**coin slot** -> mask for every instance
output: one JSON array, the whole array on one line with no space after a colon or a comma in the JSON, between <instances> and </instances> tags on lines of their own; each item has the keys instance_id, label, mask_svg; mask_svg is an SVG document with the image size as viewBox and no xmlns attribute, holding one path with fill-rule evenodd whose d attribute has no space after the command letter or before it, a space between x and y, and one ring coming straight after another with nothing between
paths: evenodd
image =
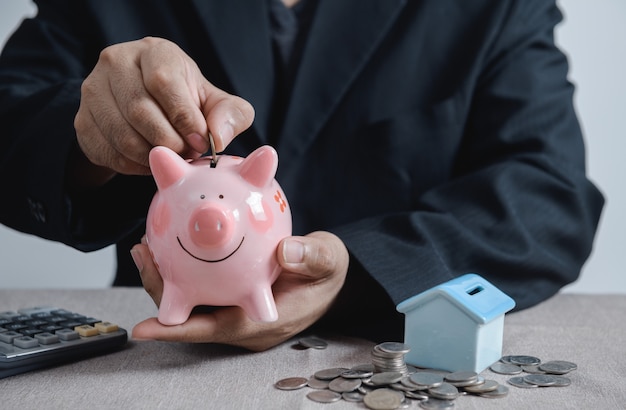
<instances>
[{"instance_id":1,"label":"coin slot","mask_svg":"<svg viewBox=\"0 0 626 410\"><path fill-rule=\"evenodd\" d=\"M472 289L467 291L467 293L471 296L475 295L479 293L485 289L481 286L477 286Z\"/></svg>"}]
</instances>

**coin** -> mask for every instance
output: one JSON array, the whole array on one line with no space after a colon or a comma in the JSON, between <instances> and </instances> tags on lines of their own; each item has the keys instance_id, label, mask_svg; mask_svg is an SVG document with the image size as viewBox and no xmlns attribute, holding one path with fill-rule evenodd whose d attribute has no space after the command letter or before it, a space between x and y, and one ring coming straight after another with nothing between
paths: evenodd
<instances>
[{"instance_id":1,"label":"coin","mask_svg":"<svg viewBox=\"0 0 626 410\"><path fill-rule=\"evenodd\" d=\"M317 337L311 336L307 337L304 337L300 339L299 340L300 345L309 348L317 349L322 350L320 349L325 349L328 347L328 343L321 339Z\"/></svg>"},{"instance_id":2,"label":"coin","mask_svg":"<svg viewBox=\"0 0 626 410\"><path fill-rule=\"evenodd\" d=\"M556 383L556 381L552 375L544 374L531 374L523 377L525 382L537 385L541 387L550 386Z\"/></svg>"},{"instance_id":3,"label":"coin","mask_svg":"<svg viewBox=\"0 0 626 410\"><path fill-rule=\"evenodd\" d=\"M340 393L346 392L350 392L356 390L361 384L361 379L347 379L342 377L338 377L330 382L328 388L333 391Z\"/></svg>"},{"instance_id":4,"label":"coin","mask_svg":"<svg viewBox=\"0 0 626 410\"><path fill-rule=\"evenodd\" d=\"M521 366L523 370L524 371L528 373L539 374L545 374L545 372L540 369L539 368L540 365L523 365Z\"/></svg>"},{"instance_id":5,"label":"coin","mask_svg":"<svg viewBox=\"0 0 626 410\"><path fill-rule=\"evenodd\" d=\"M432 396L439 399L452 400L456 399L459 395L458 389L454 385L444 382L438 386L428 389L428 393Z\"/></svg>"},{"instance_id":6,"label":"coin","mask_svg":"<svg viewBox=\"0 0 626 410\"><path fill-rule=\"evenodd\" d=\"M330 380L334 379L338 377L344 372L348 370L350 370L346 368L328 368L330 369L325 369L317 371L314 375L317 379L324 380Z\"/></svg>"},{"instance_id":7,"label":"coin","mask_svg":"<svg viewBox=\"0 0 626 410\"><path fill-rule=\"evenodd\" d=\"M524 380L524 376L517 376L511 378L507 380L508 383L516 387L523 388L535 388L539 387L538 385L529 383Z\"/></svg>"},{"instance_id":8,"label":"coin","mask_svg":"<svg viewBox=\"0 0 626 410\"><path fill-rule=\"evenodd\" d=\"M450 400L443 400L435 398L428 398L428 399L420 402L419 404L421 408L428 409L452 409L455 405L454 401Z\"/></svg>"},{"instance_id":9,"label":"coin","mask_svg":"<svg viewBox=\"0 0 626 410\"><path fill-rule=\"evenodd\" d=\"M471 371L458 371L446 375L444 378L446 381L455 386L460 387L473 384L477 380L478 376L477 372Z\"/></svg>"},{"instance_id":10,"label":"coin","mask_svg":"<svg viewBox=\"0 0 626 410\"><path fill-rule=\"evenodd\" d=\"M398 342L385 342L378 345L378 348L382 351L387 353L400 354L406 354L410 351L410 347L406 344Z\"/></svg>"},{"instance_id":11,"label":"coin","mask_svg":"<svg viewBox=\"0 0 626 410\"><path fill-rule=\"evenodd\" d=\"M490 370L496 373L509 375L518 374L522 372L522 370L520 366L513 364L501 362L496 362L490 366Z\"/></svg>"},{"instance_id":12,"label":"coin","mask_svg":"<svg viewBox=\"0 0 626 410\"><path fill-rule=\"evenodd\" d=\"M341 400L342 395L336 392L329 390L315 390L307 394L307 398L313 401L321 403L330 403L335 402Z\"/></svg>"},{"instance_id":13,"label":"coin","mask_svg":"<svg viewBox=\"0 0 626 410\"><path fill-rule=\"evenodd\" d=\"M313 376L308 379L307 384L310 388L317 389L327 389L329 385L329 380L320 380Z\"/></svg>"},{"instance_id":14,"label":"coin","mask_svg":"<svg viewBox=\"0 0 626 410\"><path fill-rule=\"evenodd\" d=\"M498 398L506 396L509 392L509 388L506 386L499 384L497 388L495 390L488 392L479 394L480 397L491 398Z\"/></svg>"},{"instance_id":15,"label":"coin","mask_svg":"<svg viewBox=\"0 0 626 410\"><path fill-rule=\"evenodd\" d=\"M538 358L533 356L521 355L512 355L507 357L509 363L513 364L522 365L539 365L542 361Z\"/></svg>"},{"instance_id":16,"label":"coin","mask_svg":"<svg viewBox=\"0 0 626 410\"><path fill-rule=\"evenodd\" d=\"M374 390L366 394L363 400L365 405L370 409L375 410L390 410L397 409L401 405L404 400L404 395L391 389L385 388L379 388L381 389Z\"/></svg>"},{"instance_id":17,"label":"coin","mask_svg":"<svg viewBox=\"0 0 626 410\"><path fill-rule=\"evenodd\" d=\"M463 389L468 392L477 394L484 393L491 391L496 390L499 384L497 381L493 380L483 380L485 381L481 384L469 386L465 386Z\"/></svg>"},{"instance_id":18,"label":"coin","mask_svg":"<svg viewBox=\"0 0 626 410\"><path fill-rule=\"evenodd\" d=\"M387 385L401 381L404 376L401 372L383 372L381 373L374 373L370 379L371 383L376 386Z\"/></svg>"},{"instance_id":19,"label":"coin","mask_svg":"<svg viewBox=\"0 0 626 410\"><path fill-rule=\"evenodd\" d=\"M539 365L539 369L547 373L562 375L568 373L573 370L577 370L577 365L574 363L566 361L557 360L551 361Z\"/></svg>"},{"instance_id":20,"label":"coin","mask_svg":"<svg viewBox=\"0 0 626 410\"><path fill-rule=\"evenodd\" d=\"M369 371L364 369L361 370L352 368L343 372L340 377L349 378L359 378L359 379L371 377L373 375L373 371Z\"/></svg>"},{"instance_id":21,"label":"coin","mask_svg":"<svg viewBox=\"0 0 626 410\"><path fill-rule=\"evenodd\" d=\"M307 385L308 379L301 377L290 377L282 379L275 383L275 387L281 390L294 390L299 389Z\"/></svg>"},{"instance_id":22,"label":"coin","mask_svg":"<svg viewBox=\"0 0 626 410\"><path fill-rule=\"evenodd\" d=\"M412 374L408 378L414 383L418 385L430 387L435 387L443 383L444 376L430 372L423 371Z\"/></svg>"},{"instance_id":23,"label":"coin","mask_svg":"<svg viewBox=\"0 0 626 410\"><path fill-rule=\"evenodd\" d=\"M568 378L568 377L556 375L551 376L555 379L555 384L551 385L554 387L565 387L570 385L572 380Z\"/></svg>"},{"instance_id":24,"label":"coin","mask_svg":"<svg viewBox=\"0 0 626 410\"><path fill-rule=\"evenodd\" d=\"M365 395L357 391L353 391L351 392L346 392L342 393L342 396L343 400L350 402L362 402Z\"/></svg>"}]
</instances>

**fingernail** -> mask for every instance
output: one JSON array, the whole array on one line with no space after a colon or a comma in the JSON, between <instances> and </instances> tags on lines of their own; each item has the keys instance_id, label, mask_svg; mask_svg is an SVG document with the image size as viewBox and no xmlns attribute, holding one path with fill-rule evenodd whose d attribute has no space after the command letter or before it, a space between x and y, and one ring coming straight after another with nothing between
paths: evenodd
<instances>
[{"instance_id":1,"label":"fingernail","mask_svg":"<svg viewBox=\"0 0 626 410\"><path fill-rule=\"evenodd\" d=\"M197 133L193 133L188 135L186 139L192 148L198 152L203 153L207 152L209 148L209 144L207 140Z\"/></svg>"},{"instance_id":2,"label":"fingernail","mask_svg":"<svg viewBox=\"0 0 626 410\"><path fill-rule=\"evenodd\" d=\"M297 240L286 240L283 244L283 255L285 262L290 263L303 263L304 259L305 248L303 243Z\"/></svg>"},{"instance_id":3,"label":"fingernail","mask_svg":"<svg viewBox=\"0 0 626 410\"><path fill-rule=\"evenodd\" d=\"M139 272L142 272L143 268L143 262L141 256L139 252L135 250L131 250L130 253L133 260Z\"/></svg>"},{"instance_id":4,"label":"fingernail","mask_svg":"<svg viewBox=\"0 0 626 410\"><path fill-rule=\"evenodd\" d=\"M219 151L223 150L234 138L234 129L233 125L229 120L221 125L218 131L218 137L220 140L220 144L216 143L220 148Z\"/></svg>"}]
</instances>

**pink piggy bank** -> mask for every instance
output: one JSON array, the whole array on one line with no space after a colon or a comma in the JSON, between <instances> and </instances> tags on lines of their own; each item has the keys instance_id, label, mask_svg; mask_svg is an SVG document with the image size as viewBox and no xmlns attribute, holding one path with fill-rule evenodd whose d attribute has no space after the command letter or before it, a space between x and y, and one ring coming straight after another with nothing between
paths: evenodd
<instances>
[{"instance_id":1,"label":"pink piggy bank","mask_svg":"<svg viewBox=\"0 0 626 410\"><path fill-rule=\"evenodd\" d=\"M274 178L278 164L277 152L271 146L262 146L245 158L223 155L217 156L215 164L209 157L188 162L169 149L161 146L151 149L149 160L151 169L158 188L148 211L146 237L150 251L164 281L164 288L158 314L158 321L166 325L181 324L187 320L193 308L198 305L226 306L239 305L253 321L274 322L278 317L271 287L281 271L275 256L280 239L291 235L291 214L284 193Z\"/></svg>"}]
</instances>

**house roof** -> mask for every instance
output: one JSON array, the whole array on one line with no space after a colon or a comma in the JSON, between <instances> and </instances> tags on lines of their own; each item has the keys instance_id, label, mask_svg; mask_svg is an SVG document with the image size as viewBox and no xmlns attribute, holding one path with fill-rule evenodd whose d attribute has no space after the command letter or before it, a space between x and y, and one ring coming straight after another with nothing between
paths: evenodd
<instances>
[{"instance_id":1,"label":"house roof","mask_svg":"<svg viewBox=\"0 0 626 410\"><path fill-rule=\"evenodd\" d=\"M492 284L480 276L472 273L464 275L434 287L419 294L405 300L396 306L396 310L409 316L415 310L437 298L443 298L457 307L478 323L487 323L509 311L515 306L514 300Z\"/></svg>"}]
</instances>

